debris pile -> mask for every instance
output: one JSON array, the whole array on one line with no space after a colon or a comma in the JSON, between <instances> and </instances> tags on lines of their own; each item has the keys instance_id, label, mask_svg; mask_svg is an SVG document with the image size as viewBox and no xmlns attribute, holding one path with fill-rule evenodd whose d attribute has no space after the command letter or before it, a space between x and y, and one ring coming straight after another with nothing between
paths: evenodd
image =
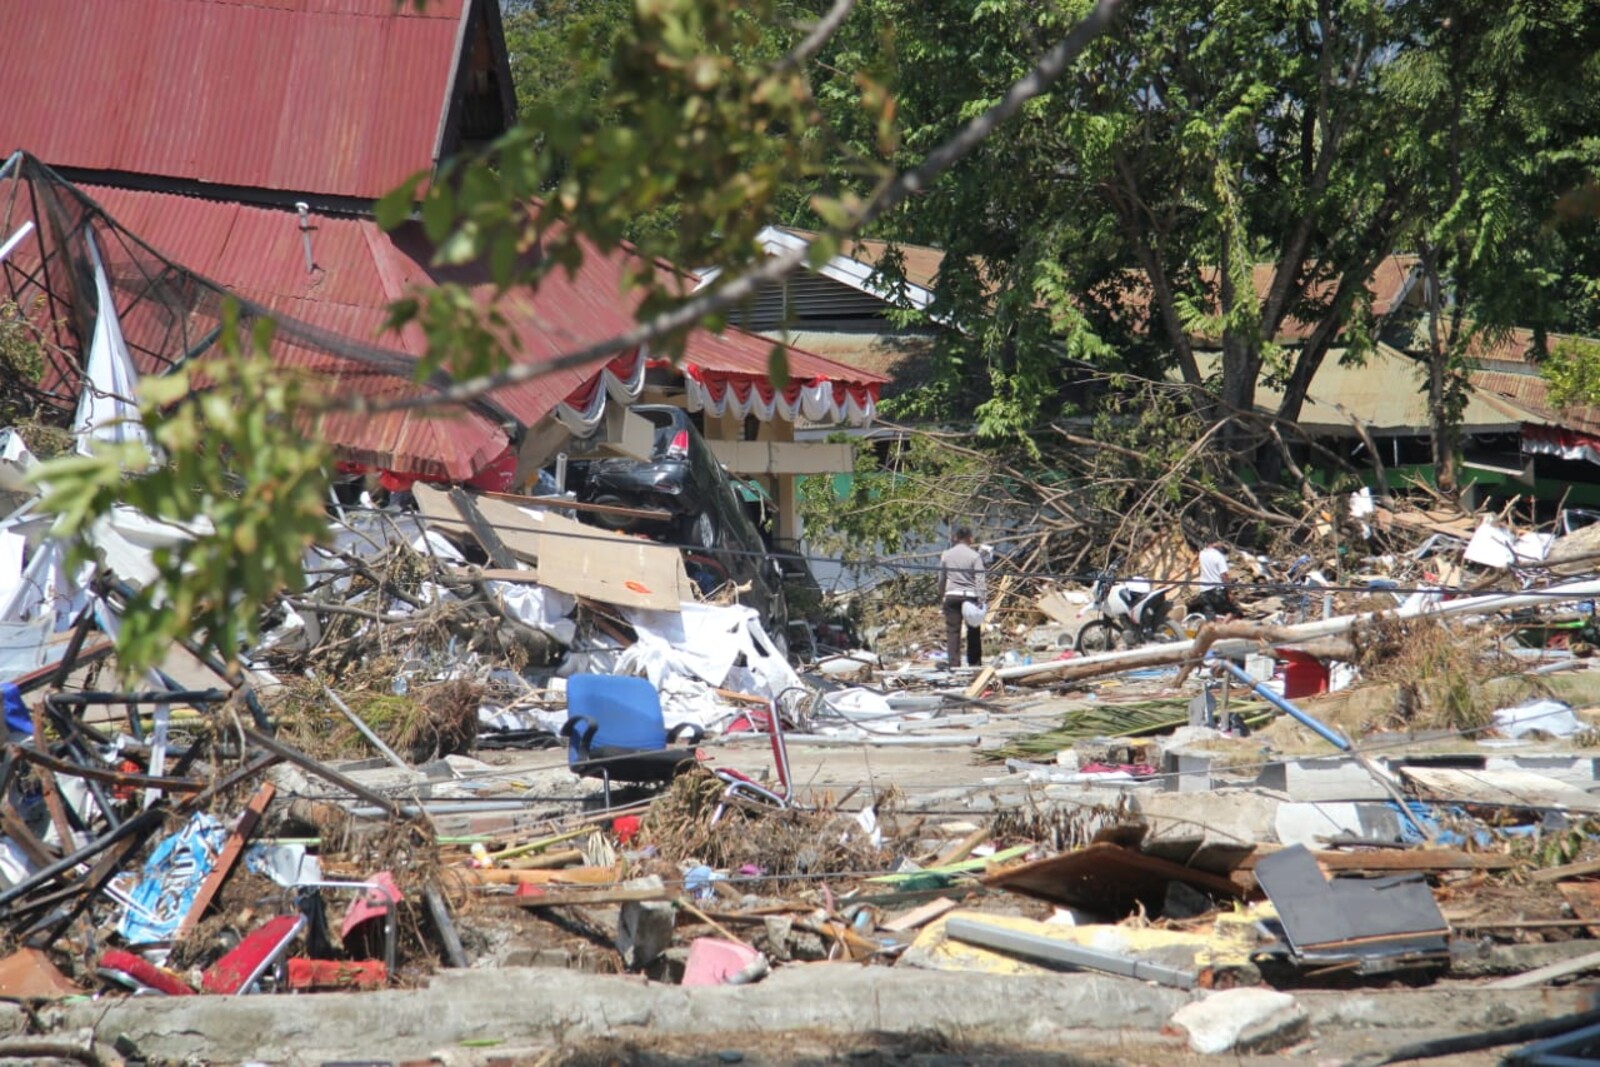
<instances>
[{"instance_id":1,"label":"debris pile","mask_svg":"<svg viewBox=\"0 0 1600 1067\"><path fill-rule=\"evenodd\" d=\"M1317 1039L1302 996L1358 984L1555 983L1600 968L1600 810L1591 745L1600 693L1588 670L1597 582L1586 571L1535 582L1521 565L1484 563L1476 532L1450 542L1432 520L1368 513L1390 549L1411 529L1418 545L1368 559L1370 569L1253 565L1232 586L1246 618L1191 617L1174 591L1164 640L1149 626L1102 627L1094 650L1078 639L1123 580L1110 569L1086 583L1045 582L996 566L987 667L957 668L937 658L932 608L891 606L915 641L867 650L848 627L824 628L821 657L788 656L770 614L693 580L679 548L577 522L574 501L414 486L409 506L330 508L330 538L306 556L307 591L271 605L266 636L234 673L190 647L138 689L115 689L112 633L164 532L128 514L97 533L101 564L75 574L23 503L0 531L16 543L0 664L9 739L0 768L0 996L264 995L427 986L437 970L537 965L688 985L751 985L818 960L885 969L1147 981L1190 999L1170 1018L1169 1038L1202 1052L1268 1050ZM1178 571L1131 590L1130 605L1196 580ZM1579 533L1549 541L1549 558L1568 558ZM847 758L866 767L861 777L829 776ZM1326 580L1285 589L1311 569Z\"/></svg>"}]
</instances>

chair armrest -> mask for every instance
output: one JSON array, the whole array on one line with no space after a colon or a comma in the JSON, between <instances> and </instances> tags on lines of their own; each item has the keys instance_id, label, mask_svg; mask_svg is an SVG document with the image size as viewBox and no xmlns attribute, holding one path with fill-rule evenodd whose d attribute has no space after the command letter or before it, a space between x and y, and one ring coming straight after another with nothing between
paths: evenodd
<instances>
[{"instance_id":1,"label":"chair armrest","mask_svg":"<svg viewBox=\"0 0 1600 1067\"><path fill-rule=\"evenodd\" d=\"M559 731L559 736L569 739L576 744L580 758L587 760L592 741L598 729L598 723L584 716L572 716L563 723Z\"/></svg>"},{"instance_id":2,"label":"chair armrest","mask_svg":"<svg viewBox=\"0 0 1600 1067\"><path fill-rule=\"evenodd\" d=\"M699 725L688 722L678 724L667 733L667 741L674 744L686 733L690 734L688 744L699 744L705 737L704 731Z\"/></svg>"}]
</instances>

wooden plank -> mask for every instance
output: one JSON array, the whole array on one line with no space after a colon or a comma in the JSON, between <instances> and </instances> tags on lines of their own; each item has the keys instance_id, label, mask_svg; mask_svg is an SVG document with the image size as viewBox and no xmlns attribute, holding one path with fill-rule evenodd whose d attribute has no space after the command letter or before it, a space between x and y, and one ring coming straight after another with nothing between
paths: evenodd
<instances>
[{"instance_id":1,"label":"wooden plank","mask_svg":"<svg viewBox=\"0 0 1600 1067\"><path fill-rule=\"evenodd\" d=\"M1532 988L1552 980L1600 968L1600 952L1595 952L1535 969L1524 973L1490 982L1483 988L1498 989L1517 989Z\"/></svg>"},{"instance_id":2,"label":"wooden plank","mask_svg":"<svg viewBox=\"0 0 1600 1067\"><path fill-rule=\"evenodd\" d=\"M449 491L449 499L466 522L473 536L496 567L514 568L517 560L487 518L482 514L470 494L457 486Z\"/></svg>"},{"instance_id":3,"label":"wooden plank","mask_svg":"<svg viewBox=\"0 0 1600 1067\"><path fill-rule=\"evenodd\" d=\"M200 922L215 896L234 868L265 810L275 795L275 787L270 783L263 783L242 812L229 834L216 865L202 883L190 907L176 931L175 938L181 940Z\"/></svg>"},{"instance_id":4,"label":"wooden plank","mask_svg":"<svg viewBox=\"0 0 1600 1067\"><path fill-rule=\"evenodd\" d=\"M1592 860L1538 870L1529 875L1529 882L1553 882L1600 873L1600 860Z\"/></svg>"},{"instance_id":5,"label":"wooden plank","mask_svg":"<svg viewBox=\"0 0 1600 1067\"><path fill-rule=\"evenodd\" d=\"M451 877L466 885L608 885L619 881L622 872L616 867L584 867L548 870L544 869L518 870L499 868L484 869L459 867L445 869L444 877Z\"/></svg>"},{"instance_id":6,"label":"wooden plank","mask_svg":"<svg viewBox=\"0 0 1600 1067\"><path fill-rule=\"evenodd\" d=\"M0 828L14 840L32 864L37 867L44 868L54 864L58 859L40 839L34 835L23 820L7 805L0 805Z\"/></svg>"},{"instance_id":7,"label":"wooden plank","mask_svg":"<svg viewBox=\"0 0 1600 1067\"><path fill-rule=\"evenodd\" d=\"M957 901L944 897L940 897L882 923L881 928L889 932L898 933L918 928L961 906Z\"/></svg>"},{"instance_id":8,"label":"wooden plank","mask_svg":"<svg viewBox=\"0 0 1600 1067\"><path fill-rule=\"evenodd\" d=\"M1575 786L1551 777L1524 770L1493 770L1404 766L1399 772L1417 788L1420 795L1428 799L1511 808L1552 809L1600 813L1600 797L1592 796Z\"/></svg>"},{"instance_id":9,"label":"wooden plank","mask_svg":"<svg viewBox=\"0 0 1600 1067\"><path fill-rule=\"evenodd\" d=\"M1086 605L1067 599L1059 589L1051 589L1035 601L1036 608L1050 620L1062 626L1071 627L1077 626L1080 620L1079 616Z\"/></svg>"},{"instance_id":10,"label":"wooden plank","mask_svg":"<svg viewBox=\"0 0 1600 1067\"><path fill-rule=\"evenodd\" d=\"M516 560L537 564L537 584L573 595L622 606L674 611L685 601L694 599L680 552L667 546L585 525L565 516L544 512L528 512L504 499L480 494L470 498L497 538ZM496 568L503 572L516 563L496 561ZM529 580L522 572L511 571L515 580Z\"/></svg>"},{"instance_id":11,"label":"wooden plank","mask_svg":"<svg viewBox=\"0 0 1600 1067\"><path fill-rule=\"evenodd\" d=\"M547 892L537 895L508 898L488 898L506 900L519 907L531 909L537 908L574 906L581 907L632 902L667 901L674 899L674 894L666 888L650 888L616 889L600 891Z\"/></svg>"},{"instance_id":12,"label":"wooden plank","mask_svg":"<svg viewBox=\"0 0 1600 1067\"><path fill-rule=\"evenodd\" d=\"M548 508L660 521L671 520L672 513L662 508L628 507L570 500L563 497L535 496L485 491L479 496L507 502L518 506L540 508Z\"/></svg>"},{"instance_id":13,"label":"wooden plank","mask_svg":"<svg viewBox=\"0 0 1600 1067\"><path fill-rule=\"evenodd\" d=\"M1312 855L1321 868L1331 871L1363 871L1403 873L1454 870L1504 870L1518 866L1518 861L1513 856L1497 853L1472 853L1447 849L1387 849L1364 852L1352 852L1331 850L1313 851ZM1260 859L1281 850L1281 846L1258 846L1255 852L1242 858L1236 870L1253 870Z\"/></svg>"},{"instance_id":14,"label":"wooden plank","mask_svg":"<svg viewBox=\"0 0 1600 1067\"><path fill-rule=\"evenodd\" d=\"M1584 920L1593 920L1587 929L1592 936L1600 937L1600 883L1589 881L1565 882L1557 884L1556 888L1570 907L1574 915Z\"/></svg>"},{"instance_id":15,"label":"wooden plank","mask_svg":"<svg viewBox=\"0 0 1600 1067\"><path fill-rule=\"evenodd\" d=\"M1176 881L1202 891L1230 897L1240 896L1238 887L1228 879L1110 843L1099 843L1049 858L996 871L982 879L983 884L1098 913L1130 913L1138 902L1151 914L1159 914L1169 884Z\"/></svg>"},{"instance_id":16,"label":"wooden plank","mask_svg":"<svg viewBox=\"0 0 1600 1067\"><path fill-rule=\"evenodd\" d=\"M970 686L965 690L964 695L970 699L979 699L989 685L997 680L997 668L992 665L984 666Z\"/></svg>"},{"instance_id":17,"label":"wooden plank","mask_svg":"<svg viewBox=\"0 0 1600 1067\"><path fill-rule=\"evenodd\" d=\"M419 482L414 484L412 491L420 512L427 525L458 537L471 536L471 530L452 502L446 491Z\"/></svg>"},{"instance_id":18,"label":"wooden plank","mask_svg":"<svg viewBox=\"0 0 1600 1067\"><path fill-rule=\"evenodd\" d=\"M17 756L25 761L59 774L127 788L154 788L173 793L199 793L204 787L202 783L189 779L145 775L88 767L55 758L33 749L20 749Z\"/></svg>"}]
</instances>

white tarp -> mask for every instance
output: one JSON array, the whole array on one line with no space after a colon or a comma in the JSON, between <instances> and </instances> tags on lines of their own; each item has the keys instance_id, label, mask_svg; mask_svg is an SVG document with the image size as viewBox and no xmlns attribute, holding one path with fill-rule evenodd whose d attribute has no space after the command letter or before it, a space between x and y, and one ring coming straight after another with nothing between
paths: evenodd
<instances>
[{"instance_id":1,"label":"white tarp","mask_svg":"<svg viewBox=\"0 0 1600 1067\"><path fill-rule=\"evenodd\" d=\"M47 661L47 644L52 631L48 620L41 619L33 622L0 622L0 681L6 681L44 666Z\"/></svg>"},{"instance_id":2,"label":"white tarp","mask_svg":"<svg viewBox=\"0 0 1600 1067\"><path fill-rule=\"evenodd\" d=\"M25 567L26 536L19 530L0 528L0 608L10 602L22 584Z\"/></svg>"},{"instance_id":3,"label":"white tarp","mask_svg":"<svg viewBox=\"0 0 1600 1067\"><path fill-rule=\"evenodd\" d=\"M23 574L22 579L8 598L0 602L0 622L28 622L47 617L53 619L53 628L58 631L67 629L77 614L88 602L86 588L92 577L95 565L86 561L75 576L68 570L66 545L58 541L45 541L35 552Z\"/></svg>"},{"instance_id":4,"label":"white tarp","mask_svg":"<svg viewBox=\"0 0 1600 1067\"><path fill-rule=\"evenodd\" d=\"M136 399L138 376L131 361L116 313L112 291L93 234L86 232L85 236L95 273L97 312L86 369L86 378L74 422L78 451L89 455L95 442L118 444L132 442L150 445L139 417Z\"/></svg>"},{"instance_id":5,"label":"white tarp","mask_svg":"<svg viewBox=\"0 0 1600 1067\"><path fill-rule=\"evenodd\" d=\"M1520 738L1529 734L1538 733L1557 738L1570 738L1582 731L1582 725L1574 714L1570 705L1556 700L1540 699L1526 702L1516 706L1497 709L1493 714L1493 721L1496 731L1508 738Z\"/></svg>"},{"instance_id":6,"label":"white tarp","mask_svg":"<svg viewBox=\"0 0 1600 1067\"><path fill-rule=\"evenodd\" d=\"M505 581L485 581L485 588L498 599L506 612L521 622L548 635L563 645L571 646L576 634L576 624L571 617L576 607L576 598L568 594L540 586Z\"/></svg>"},{"instance_id":7,"label":"white tarp","mask_svg":"<svg viewBox=\"0 0 1600 1067\"><path fill-rule=\"evenodd\" d=\"M1464 559L1469 562L1491 568L1504 569L1515 563L1515 535L1507 528L1497 524L1489 516L1484 516L1464 552Z\"/></svg>"},{"instance_id":8,"label":"white tarp","mask_svg":"<svg viewBox=\"0 0 1600 1067\"><path fill-rule=\"evenodd\" d=\"M668 674L695 676L708 685L774 698L784 689L802 684L761 626L755 609L740 605L726 606L685 602L677 612L627 608L622 611L639 638L618 660L618 673L646 676L659 690ZM743 656L744 666L734 666Z\"/></svg>"}]
</instances>

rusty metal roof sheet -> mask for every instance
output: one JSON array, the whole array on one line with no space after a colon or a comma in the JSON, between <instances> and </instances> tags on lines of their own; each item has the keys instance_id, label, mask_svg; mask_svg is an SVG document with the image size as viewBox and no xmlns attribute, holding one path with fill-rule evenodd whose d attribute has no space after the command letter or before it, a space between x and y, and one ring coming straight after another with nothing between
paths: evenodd
<instances>
[{"instance_id":1,"label":"rusty metal roof sheet","mask_svg":"<svg viewBox=\"0 0 1600 1067\"><path fill-rule=\"evenodd\" d=\"M466 286L485 307L495 292L485 270L476 266L439 268L432 265L433 249L415 222L385 233L371 218L313 213L309 216L313 269L307 273L299 215L292 210L153 191L88 185L79 187L121 225L166 258L302 326L390 352L403 367L427 351L420 328L385 333L388 304L414 286L430 286L447 279ZM508 324L514 361L536 364L633 328L635 300L622 283L630 252L603 253L591 247L576 275L555 271L536 292L523 287L503 295L495 305ZM481 414L448 418L416 412L394 412L333 420L329 438L346 451L373 457L404 457L404 462L365 461L434 475L443 462L457 479L464 464L495 458L494 443L506 440L500 428ZM493 407L521 426L531 426L586 389L613 357L601 357L579 366L545 374L492 394ZM293 346L281 343L279 360L331 380L330 388L350 388L372 397L419 391L422 387L308 344ZM771 341L733 329L718 336L702 330L690 334L685 360L710 371L765 377ZM802 351L790 350L790 376L799 381L835 380L868 387L884 379Z\"/></svg>"},{"instance_id":2,"label":"rusty metal roof sheet","mask_svg":"<svg viewBox=\"0 0 1600 1067\"><path fill-rule=\"evenodd\" d=\"M0 0L0 148L23 147L53 166L165 176L218 184L338 196L377 197L416 171L431 168L457 47L457 31L469 0L431 0L422 8L386 0Z\"/></svg>"}]
</instances>

